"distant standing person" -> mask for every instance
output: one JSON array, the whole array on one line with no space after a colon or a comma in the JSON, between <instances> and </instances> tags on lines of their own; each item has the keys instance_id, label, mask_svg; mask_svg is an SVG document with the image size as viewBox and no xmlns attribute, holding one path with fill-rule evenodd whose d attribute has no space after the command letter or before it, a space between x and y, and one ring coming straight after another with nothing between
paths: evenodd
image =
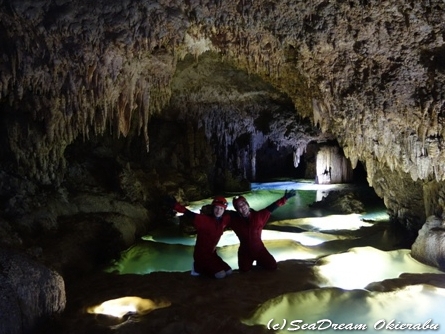
<instances>
[{"instance_id":1,"label":"distant standing person","mask_svg":"<svg viewBox=\"0 0 445 334\"><path fill-rule=\"evenodd\" d=\"M263 209L258 211L251 209L246 199L242 196L232 198L233 205L237 213L233 214L229 227L232 228L235 233L239 238L240 244L238 251L238 263L240 272L246 272L251 270L255 260L257 265L268 270L273 270L277 269L277 263L275 259L266 248L261 237L262 231L269 219L273 211L286 203L288 199L296 195L296 190L287 191L286 189L284 196Z\"/></svg>"},{"instance_id":2,"label":"distant standing person","mask_svg":"<svg viewBox=\"0 0 445 334\"><path fill-rule=\"evenodd\" d=\"M192 274L196 276L200 274L217 278L223 278L232 273L231 267L217 254L216 249L218 243L225 229L230 221L230 214L225 211L228 205L227 201L224 197L218 196L213 199L212 204L212 212L209 214L198 214L191 211L179 203L173 198L173 210L182 213L193 221L193 224L197 231L196 241L193 255L194 259Z\"/></svg>"}]
</instances>

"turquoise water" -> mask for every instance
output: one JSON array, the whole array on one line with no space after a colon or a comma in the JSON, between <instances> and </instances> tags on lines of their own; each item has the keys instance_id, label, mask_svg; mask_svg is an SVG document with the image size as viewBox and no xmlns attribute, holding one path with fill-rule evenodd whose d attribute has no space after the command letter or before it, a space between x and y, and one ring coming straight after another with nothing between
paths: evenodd
<instances>
[{"instance_id":1,"label":"turquoise water","mask_svg":"<svg viewBox=\"0 0 445 334\"><path fill-rule=\"evenodd\" d=\"M258 210L267 206L283 196L286 190L295 189L297 194L283 206L274 211L263 233L263 239L271 252L278 260L295 259L316 259L320 257L361 243L360 238L352 236L350 230L360 230L362 234L364 228L368 228L370 237L376 234L373 224L384 223L388 220L384 205L381 201L376 201L370 188L360 188L350 185L317 185L312 182L304 181L286 181L252 184L252 190L243 194L252 208ZM192 265L192 257L195 237L184 234L179 227L179 216L172 221L164 224L163 228L153 231L131 247L123 252L120 257L107 269L108 272L145 274L155 271L189 271ZM310 208L310 204L319 201L331 191L348 189L365 193L370 192L370 196L373 200L365 204L366 212L353 215L338 215L327 209ZM237 267L237 258L238 240L232 231L226 231L218 244L218 252L235 270ZM211 203L211 197L190 203L188 208L197 213L202 206ZM341 246L329 247L336 240L350 240ZM234 195L226 194L229 205L228 210L234 210L231 202ZM371 220L371 224L362 222ZM376 247L383 247L379 243Z\"/></svg>"},{"instance_id":2,"label":"turquoise water","mask_svg":"<svg viewBox=\"0 0 445 334\"><path fill-rule=\"evenodd\" d=\"M261 209L281 197L286 189L297 189L297 195L275 211L261 236L267 248L275 257L279 265L286 266L282 261L296 259L310 267L314 275L311 279L311 289L280 294L262 303L247 317L239 320L248 325L259 325L277 329L276 333L286 333L296 330L298 324L303 323L313 327L305 329L298 329L299 334L315 332L320 321L324 324L328 323L366 326L366 333L382 333L409 332L404 330L385 329L384 325L393 323L423 324L429 322L442 325L442 315L445 304L445 291L435 275L443 273L436 268L421 263L411 257L410 250L399 246L403 236L391 230L384 204L367 188L358 188L346 185L338 186L322 186L307 182L286 182L253 184L252 191L243 194L254 209ZM191 270L195 238L181 233L177 218L160 229L143 237L139 242L122 253L120 258L107 270L119 274L137 274L142 275L160 271L171 272L186 272ZM335 214L326 209L313 209L309 205L319 200L334 189L348 189L360 192L364 199L365 212L353 214ZM233 269L237 269L238 240L232 231L225 231L218 246L218 253ZM189 208L198 212L202 205L210 203L212 199L203 199L190 204ZM440 287L418 281L419 275L424 275ZM325 327L322 333L335 333L344 331ZM402 275L405 286L398 288L396 282ZM420 332L443 332L431 329ZM291 278L298 273L289 273ZM233 195L227 194L230 201Z\"/></svg>"}]
</instances>

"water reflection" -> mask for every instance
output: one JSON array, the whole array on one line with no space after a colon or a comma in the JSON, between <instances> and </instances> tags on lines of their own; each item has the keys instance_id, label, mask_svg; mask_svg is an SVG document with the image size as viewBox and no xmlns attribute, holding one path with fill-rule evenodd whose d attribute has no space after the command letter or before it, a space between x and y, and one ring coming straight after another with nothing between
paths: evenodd
<instances>
[{"instance_id":1,"label":"water reflection","mask_svg":"<svg viewBox=\"0 0 445 334\"><path fill-rule=\"evenodd\" d=\"M364 203L367 211L361 214L338 215L323 209L313 209L308 206L335 189L346 189L351 186L318 185L308 182L279 182L254 184L251 192L244 194L253 209L261 209L282 196L286 189L297 189L297 195L284 206L274 212L263 234L265 245L279 262L287 260L311 260L315 276L312 283L319 288L283 294L260 304L250 318L240 319L246 325L262 325L281 333L297 330L297 326L304 324L313 328L298 328L298 332L309 333L321 329L316 327L323 319L324 333L341 332L340 327L359 325L366 325L366 333L392 333L408 323L415 330L441 332L435 326L440 326L441 313L445 305L445 289L409 281L389 292L383 282L398 280L405 274L433 275L443 273L437 269L420 263L411 257L409 249L401 247L403 236L392 231L383 203L374 201ZM144 237L139 243L122 253L121 258L107 270L121 274L145 274L155 272L176 271L185 272L190 271L195 238L181 233L178 221L173 221L164 228ZM238 239L232 231L226 231L220 241L218 253L232 268L237 269L237 259ZM202 205L210 203L210 198L189 204L192 211L198 212Z\"/></svg>"},{"instance_id":2,"label":"water reflection","mask_svg":"<svg viewBox=\"0 0 445 334\"><path fill-rule=\"evenodd\" d=\"M441 327L442 311L445 304L445 289L437 288L427 285L415 285L388 292L372 292L364 290L345 290L334 287L291 293L279 296L261 305L250 318L242 319L243 323L250 325L256 325L261 324L269 328L276 328L278 333L287 333L298 330L298 333L312 333L320 331L324 333L355 332L375 333L414 332L442 333Z\"/></svg>"},{"instance_id":3,"label":"water reflection","mask_svg":"<svg viewBox=\"0 0 445 334\"><path fill-rule=\"evenodd\" d=\"M327 209L313 208L309 206L333 190L348 190L363 192L370 191L370 188L360 187L346 184L342 185L319 185L309 181L301 180L252 184L252 191L244 194L253 209L262 209L283 195L286 189L293 189L297 190L297 195L289 200L287 204L274 211L262 235L266 246L279 262L290 259L317 259L324 256L346 250L352 247L366 246L370 245L380 249L391 249L393 240L383 238L388 217L383 203L367 203L368 210L364 213L343 215L334 214ZM183 234L179 227L179 218L169 224L143 237L141 241L122 253L121 258L108 268L108 272L144 274L156 271L189 271L192 265L192 255L196 237ZM221 257L235 269L237 269L237 250L239 241L233 231L225 231L218 245ZM211 202L210 198L190 203L188 209L198 213L202 206ZM228 195L229 205L228 210L234 210L231 203L232 196Z\"/></svg>"}]
</instances>

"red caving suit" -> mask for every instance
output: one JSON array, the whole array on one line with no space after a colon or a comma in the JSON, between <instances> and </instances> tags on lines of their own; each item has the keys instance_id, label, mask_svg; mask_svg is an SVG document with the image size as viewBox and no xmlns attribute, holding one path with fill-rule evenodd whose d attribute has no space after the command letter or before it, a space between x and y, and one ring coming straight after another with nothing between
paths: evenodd
<instances>
[{"instance_id":1,"label":"red caving suit","mask_svg":"<svg viewBox=\"0 0 445 334\"><path fill-rule=\"evenodd\" d=\"M184 213L184 214L193 219L193 223L197 231L196 241L194 251L194 270L198 273L214 277L216 273L223 270L227 271L232 268L217 255L216 248L218 243L225 229L230 221L230 214L226 211L219 220L213 215L201 214L197 214L187 209L183 206L177 203L175 206L175 211Z\"/></svg>"},{"instance_id":2,"label":"red caving suit","mask_svg":"<svg viewBox=\"0 0 445 334\"><path fill-rule=\"evenodd\" d=\"M228 213L224 213L222 217L218 219L212 215L197 214L193 222L197 232L196 242L194 250L194 266L196 272L212 276L216 273L223 270L226 271L230 270L231 268L227 263L222 260L216 252L217 245L225 229L230 221L230 216Z\"/></svg>"},{"instance_id":3,"label":"red caving suit","mask_svg":"<svg viewBox=\"0 0 445 334\"><path fill-rule=\"evenodd\" d=\"M270 217L272 212L277 208L285 204L286 200L285 198L281 198L269 206L261 210L257 211L250 209L250 214L248 218L243 217L237 213L232 213L231 221L229 227L233 230L240 240L240 245L238 251L238 263L240 272L248 271L252 269L253 263L256 259L258 265L268 270L273 270L277 269L277 263L274 257L269 252L264 245L261 236L263 229Z\"/></svg>"}]
</instances>

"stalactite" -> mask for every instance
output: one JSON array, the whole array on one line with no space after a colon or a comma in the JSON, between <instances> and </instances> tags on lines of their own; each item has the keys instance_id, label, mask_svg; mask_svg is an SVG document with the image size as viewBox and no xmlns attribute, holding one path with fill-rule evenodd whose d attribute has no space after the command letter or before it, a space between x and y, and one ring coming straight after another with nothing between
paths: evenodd
<instances>
[{"instance_id":1,"label":"stalactite","mask_svg":"<svg viewBox=\"0 0 445 334\"><path fill-rule=\"evenodd\" d=\"M300 162L300 156L295 150L293 153L293 163L294 167L298 167L298 166Z\"/></svg>"},{"instance_id":2,"label":"stalactite","mask_svg":"<svg viewBox=\"0 0 445 334\"><path fill-rule=\"evenodd\" d=\"M293 152L293 164L296 169L299 166L300 162L300 158L304 153L306 149L306 144L302 145L301 143L300 145L296 147L296 148Z\"/></svg>"},{"instance_id":3,"label":"stalactite","mask_svg":"<svg viewBox=\"0 0 445 334\"><path fill-rule=\"evenodd\" d=\"M256 162L256 151L252 149L250 162L251 170L251 178L252 180L256 180L256 173L257 175L256 169L257 171Z\"/></svg>"},{"instance_id":4,"label":"stalactite","mask_svg":"<svg viewBox=\"0 0 445 334\"><path fill-rule=\"evenodd\" d=\"M166 4L152 3L122 8L106 5L106 13L91 15L102 23L94 27L85 23L73 24L69 15L58 17L53 26L33 26L33 22L26 22L23 13L12 16L2 12L1 21L4 29L14 37L14 47L5 56L11 68L0 71L0 98L12 103L28 94L38 101L44 93L65 99L49 113L44 111L48 107L42 98L40 110L33 110L36 119L49 118L46 139L54 144L61 139L71 142L80 134L88 138L90 130L99 135L107 129L120 129L118 135L130 132L129 124L136 113L139 117L138 132L143 132L144 140L148 143L147 126L151 115L160 110L170 99L169 82L173 73L162 74L165 69L155 55L147 60L143 49L150 53L154 50L181 50L176 44L182 41L187 29L201 48L193 50L196 55L204 49L224 51L227 60L233 60L249 73L258 74L287 93L296 100L302 95L319 102L306 110L296 103L298 112L306 116L313 114L314 125L318 123L323 131L333 131L350 149L348 155L354 160L365 160L365 154L376 156L381 163L393 168L407 170L418 168L417 173L422 179L432 172L444 176L444 153L436 153L440 136L444 137L445 130L438 118L443 105L423 105L424 111L414 111L411 102L415 92L409 88L394 86L394 97L386 92L390 87L375 92L371 81L376 77L394 77L404 83L398 72L390 71L390 57L380 58L381 53L394 53L401 57L405 67L412 66L412 80L418 88L428 79L416 52L401 54L398 40L410 40L411 31L418 31L417 39L425 42L425 51L440 46L424 27L431 25L422 15L410 21L409 28L398 31L399 35L389 36L378 18L378 10L393 10L394 2L384 3L370 7L367 16L373 20L362 21L363 12L342 5L337 7L320 0L307 6L302 3L288 8L277 2L271 9L261 2L245 1L241 4L230 2L220 2L215 6L204 1L196 10L196 22L185 22L191 5L173 2ZM399 126L381 119L390 119L390 104L383 115L375 115L375 123L366 122L367 131L362 130L364 140L353 135L359 128L352 115L371 113L362 107L368 104L371 111L383 109L382 100L392 101L398 98L400 110L405 110L407 120ZM284 63L282 48L284 39L295 47L294 67L300 72L300 78L279 78ZM80 46L84 59L78 62L74 52L61 47L61 41L70 39ZM351 35L348 25L356 27L356 41L364 43L365 47L354 49L354 40L344 40ZM67 92L61 92L59 77L72 72ZM401 129L412 127L418 135L405 141L399 133ZM357 84L357 88L349 93L355 104L350 106L342 102L350 84ZM385 50L372 41L390 37ZM150 78L150 88L139 81L128 80L132 75L136 78ZM216 35L222 36L225 44L213 45L210 38ZM420 156L428 161L431 167L417 166ZM45 57L51 59L48 69L40 64ZM38 52L39 62L32 59L31 52ZM125 107L121 106L121 95L127 95ZM18 157L26 148L17 147L15 152ZM59 125L55 128L49 123L68 122L65 126ZM313 30L304 27L308 17ZM363 69L370 70L368 80L363 75ZM326 31L332 31L331 40L326 40ZM433 147L428 141L431 136L437 143ZM181 7L180 14L174 10L176 5ZM317 22L317 12L324 19ZM372 133L381 132L382 136L377 137ZM263 20L269 22L267 27L262 25ZM335 19L335 30L328 28L333 24ZM416 11L423 13L420 4ZM141 90L149 91L142 97ZM123 88L128 84L134 90ZM82 81L86 89L80 90ZM285 36L275 36L278 31ZM362 57L370 62L359 61ZM119 34L119 38L108 37ZM304 84L307 91L301 91ZM166 12L165 7L173 9Z\"/></svg>"}]
</instances>

